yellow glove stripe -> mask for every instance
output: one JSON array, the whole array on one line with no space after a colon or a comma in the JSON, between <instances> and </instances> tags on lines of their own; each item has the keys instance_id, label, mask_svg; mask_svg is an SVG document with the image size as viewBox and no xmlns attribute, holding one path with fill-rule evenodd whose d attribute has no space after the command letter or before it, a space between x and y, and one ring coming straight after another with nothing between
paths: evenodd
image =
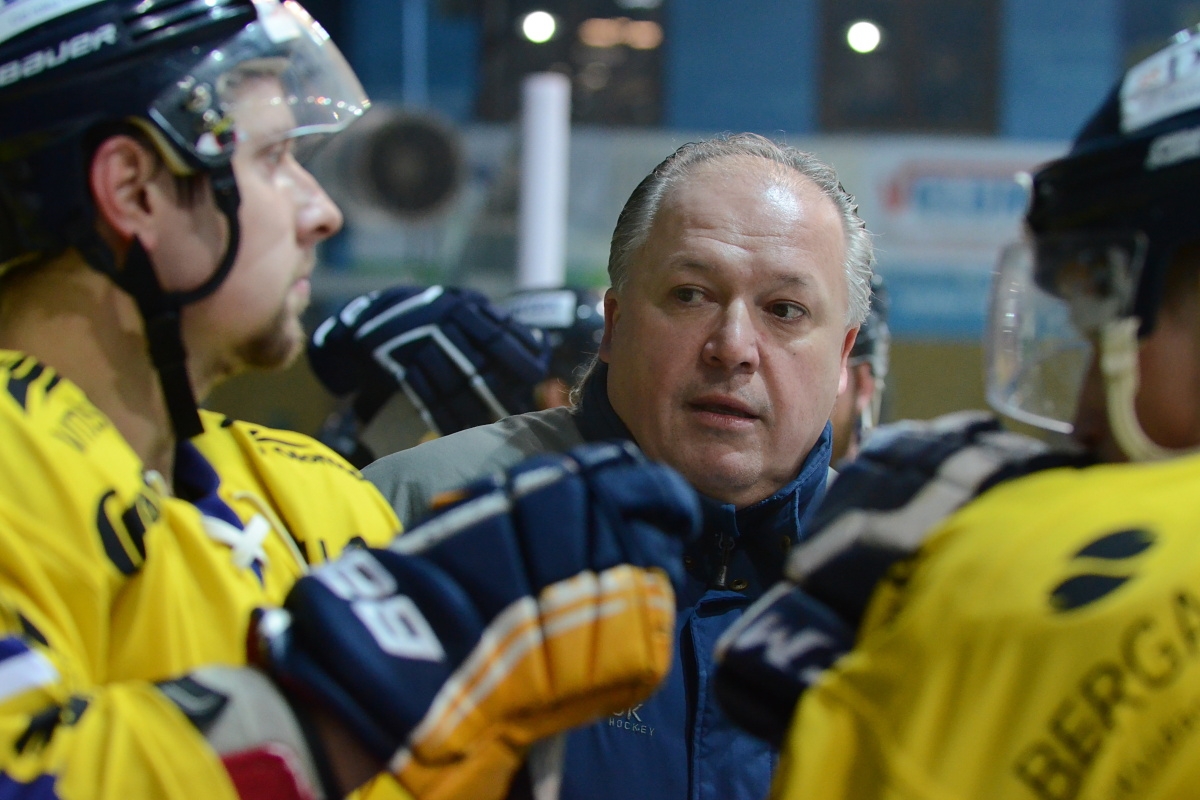
<instances>
[{"instance_id":1,"label":"yellow glove stripe","mask_svg":"<svg viewBox=\"0 0 1200 800\"><path fill-rule=\"evenodd\" d=\"M445 684L427 714L410 736L410 746L397 751L390 764L394 773L404 772L415 759L426 764L453 762L481 745L480 736L497 735L485 727L515 728L524 723L529 731L539 727L539 721L512 719L524 707L563 712L557 716L585 720L613 707L605 705L644 687L647 694L669 667L675 597L664 574L624 565L599 574L585 572L546 588L537 602L528 597L515 602L501 613L463 664ZM510 708L507 718L486 711L490 705Z\"/></svg>"},{"instance_id":2,"label":"yellow glove stripe","mask_svg":"<svg viewBox=\"0 0 1200 800\"><path fill-rule=\"evenodd\" d=\"M527 597L513 604L501 614L481 639L476 648L451 679L445 683L424 719L413 731L409 740L422 748L439 748L489 694L510 677L530 652L544 644L535 599Z\"/></svg>"},{"instance_id":3,"label":"yellow glove stripe","mask_svg":"<svg viewBox=\"0 0 1200 800\"><path fill-rule=\"evenodd\" d=\"M598 615L594 602L603 591L595 573L588 571L549 587L543 591L539 615L539 603L530 597L522 598L505 609L485 632L476 648L439 692L425 718L414 729L410 739L424 747L436 747L452 734L454 729L499 685L510 676L530 651L545 644L542 623L554 624L554 616L584 603L582 616L577 618L576 625L594 622ZM561 634L573 629L565 624L559 630ZM406 751L402 750L395 758L402 758ZM393 767L403 767L394 760Z\"/></svg>"}]
</instances>

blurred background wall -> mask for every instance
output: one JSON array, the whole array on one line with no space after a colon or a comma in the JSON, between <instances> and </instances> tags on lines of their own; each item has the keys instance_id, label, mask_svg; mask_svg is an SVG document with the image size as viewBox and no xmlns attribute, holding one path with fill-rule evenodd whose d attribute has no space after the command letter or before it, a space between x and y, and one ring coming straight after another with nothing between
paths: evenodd
<instances>
[{"instance_id":1,"label":"blurred background wall","mask_svg":"<svg viewBox=\"0 0 1200 800\"><path fill-rule=\"evenodd\" d=\"M467 284L498 298L515 288L522 82L531 72L559 72L571 80L571 113L565 270L570 282L604 288L608 239L622 203L640 179L679 144L714 133L753 130L813 151L834 164L876 238L879 268L891 292L892 366L884 418L927 417L956 408L983 406L980 344L991 267L1002 244L1017 237L1025 196L1014 175L1062 153L1074 131L1125 68L1158 48L1176 31L1200 22L1199 0L550 0L306 0L305 5L338 42L378 107L322 154L312 168L346 212L346 229L323 247L314 283L313 324L362 291L402 282ZM301 363L282 374L244 377L220 389L208 405L240 417L313 433L333 405Z\"/></svg>"}]
</instances>

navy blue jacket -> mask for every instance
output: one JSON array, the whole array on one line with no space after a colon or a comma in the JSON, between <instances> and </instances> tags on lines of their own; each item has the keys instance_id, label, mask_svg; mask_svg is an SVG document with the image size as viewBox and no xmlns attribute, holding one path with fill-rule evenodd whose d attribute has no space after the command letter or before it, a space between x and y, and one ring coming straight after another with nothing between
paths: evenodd
<instances>
[{"instance_id":1,"label":"navy blue jacket","mask_svg":"<svg viewBox=\"0 0 1200 800\"><path fill-rule=\"evenodd\" d=\"M565 800L609 800L626 795L657 800L763 800L767 795L777 754L768 745L737 728L717 706L712 686L714 667L711 656L717 639L763 591L780 578L788 550L800 539L824 491L831 452L831 429L828 424L794 480L773 496L743 510L708 500L704 533L686 551L687 584L678 595L677 656L664 686L646 702L569 735L561 796ZM586 385L576 421L585 440L633 439L607 401L605 365L601 364Z\"/></svg>"}]
</instances>

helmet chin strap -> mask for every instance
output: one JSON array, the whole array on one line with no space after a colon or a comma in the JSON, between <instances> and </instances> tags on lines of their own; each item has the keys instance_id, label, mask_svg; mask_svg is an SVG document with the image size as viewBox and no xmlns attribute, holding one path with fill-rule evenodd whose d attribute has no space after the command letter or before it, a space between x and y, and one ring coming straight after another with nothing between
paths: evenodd
<instances>
[{"instance_id":1,"label":"helmet chin strap","mask_svg":"<svg viewBox=\"0 0 1200 800\"><path fill-rule=\"evenodd\" d=\"M237 212L240 199L231 165L211 172L210 179L216 205L228 221L229 237L225 251L215 271L200 287L184 292L166 292L140 241L134 238L122 269L103 270L133 298L143 319L149 354L157 372L172 426L177 440L189 439L203 431L193 388L187 369L187 355L182 336L181 315L183 307L206 297L216 291L230 272L238 250L240 234Z\"/></svg>"},{"instance_id":2,"label":"helmet chin strap","mask_svg":"<svg viewBox=\"0 0 1200 800\"><path fill-rule=\"evenodd\" d=\"M879 415L876 406L876 395L873 395L870 401L864 407L859 417L859 426L860 434L868 432L874 428Z\"/></svg>"},{"instance_id":3,"label":"helmet chin strap","mask_svg":"<svg viewBox=\"0 0 1200 800\"><path fill-rule=\"evenodd\" d=\"M1138 330L1141 320L1137 317L1127 317L1105 324L1101 334L1101 351L1100 364L1106 387L1107 411L1110 428L1119 446L1131 461L1156 461L1185 454L1191 450L1165 448L1150 439L1141 426L1135 411L1135 400L1139 384L1138 353Z\"/></svg>"}]
</instances>

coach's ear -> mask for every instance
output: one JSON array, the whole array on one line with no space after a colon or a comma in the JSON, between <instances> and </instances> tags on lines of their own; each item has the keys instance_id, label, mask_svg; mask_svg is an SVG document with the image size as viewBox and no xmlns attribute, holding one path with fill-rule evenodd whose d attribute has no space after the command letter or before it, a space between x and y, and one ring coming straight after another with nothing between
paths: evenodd
<instances>
[{"instance_id":1,"label":"coach's ear","mask_svg":"<svg viewBox=\"0 0 1200 800\"><path fill-rule=\"evenodd\" d=\"M619 299L614 289L610 288L606 290L603 300L604 326L602 338L598 351L599 360L608 363L611 355L612 339L620 314Z\"/></svg>"},{"instance_id":2,"label":"coach's ear","mask_svg":"<svg viewBox=\"0 0 1200 800\"><path fill-rule=\"evenodd\" d=\"M843 380L848 378L844 371L849 367L849 358L861 327L862 326L855 326L847 329L844 338L841 353L841 362L843 369ZM839 386L839 394L845 390L845 385Z\"/></svg>"}]
</instances>

